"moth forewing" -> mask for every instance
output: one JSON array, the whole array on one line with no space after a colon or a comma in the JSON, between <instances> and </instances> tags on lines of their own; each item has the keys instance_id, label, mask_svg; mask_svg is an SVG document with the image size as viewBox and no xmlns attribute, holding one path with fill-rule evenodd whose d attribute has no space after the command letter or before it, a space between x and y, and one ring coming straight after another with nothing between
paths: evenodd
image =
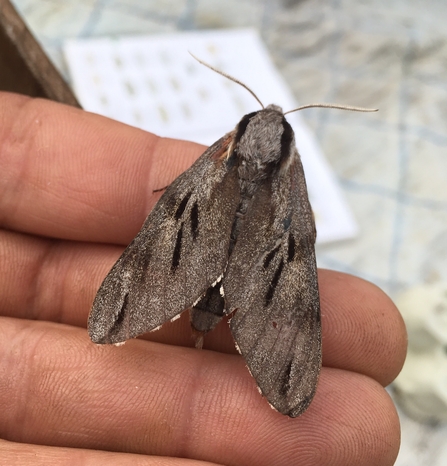
<instances>
[{"instance_id":1,"label":"moth forewing","mask_svg":"<svg viewBox=\"0 0 447 466\"><path fill-rule=\"evenodd\" d=\"M286 159L274 175L259 186L244 220L244 227L240 231L223 280L228 312L237 309L231 320L230 328L240 351L244 358L262 393L273 407L282 413L294 417L304 412L314 396L321 364L321 331L318 288L314 249L315 228L305 186L301 163L294 145L291 149L290 161Z\"/></svg>"},{"instance_id":2,"label":"moth forewing","mask_svg":"<svg viewBox=\"0 0 447 466\"><path fill-rule=\"evenodd\" d=\"M232 137L231 133L215 143L186 171L169 186L147 218L141 230L125 250L104 280L98 291L89 317L88 328L91 339L96 343L118 343L152 330L175 317L193 305L216 279L223 274L227 261L232 223L238 200L234 193L238 190L237 167L228 165L222 157L227 151Z\"/></svg>"}]
</instances>

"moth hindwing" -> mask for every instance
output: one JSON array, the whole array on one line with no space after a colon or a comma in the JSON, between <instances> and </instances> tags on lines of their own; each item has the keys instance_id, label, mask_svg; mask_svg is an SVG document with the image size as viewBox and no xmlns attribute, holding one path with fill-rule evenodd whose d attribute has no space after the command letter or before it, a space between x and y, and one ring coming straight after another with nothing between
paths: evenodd
<instances>
[{"instance_id":1,"label":"moth hindwing","mask_svg":"<svg viewBox=\"0 0 447 466\"><path fill-rule=\"evenodd\" d=\"M187 170L168 187L136 236L106 277L96 296L88 323L90 338L97 343L118 343L154 329L190 308L192 328L201 336L209 331L224 317L234 312L230 322L232 335L262 393L277 411L295 418L307 409L315 393L321 364L321 332L318 285L314 247L316 233L302 166L295 144L293 131L280 108L274 104L264 109L245 115L234 130L215 143Z\"/></svg>"}]
</instances>

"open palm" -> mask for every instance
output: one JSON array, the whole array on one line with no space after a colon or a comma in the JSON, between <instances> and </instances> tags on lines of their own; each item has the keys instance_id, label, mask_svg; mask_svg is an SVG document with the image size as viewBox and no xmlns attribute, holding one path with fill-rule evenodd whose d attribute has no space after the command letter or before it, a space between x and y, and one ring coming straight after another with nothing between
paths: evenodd
<instances>
[{"instance_id":1,"label":"open palm","mask_svg":"<svg viewBox=\"0 0 447 466\"><path fill-rule=\"evenodd\" d=\"M152 192L167 185L199 156L204 147L182 141L168 140L89 113L47 101L0 92L0 413L0 456L9 464L32 458L33 464L114 464L185 465L201 464L246 465L392 465L399 447L399 423L393 404L383 387L392 381L400 369L405 356L406 334L400 315L390 300L374 285L348 275L326 270L319 270L323 334L323 367L315 399L304 415L293 420L272 410L259 394L242 358L237 353L225 321L206 337L203 351L195 350L187 315L156 332L126 343L125 347L95 346L89 339L85 327L91 304L99 285L128 242L133 238L160 195Z\"/></svg>"}]
</instances>

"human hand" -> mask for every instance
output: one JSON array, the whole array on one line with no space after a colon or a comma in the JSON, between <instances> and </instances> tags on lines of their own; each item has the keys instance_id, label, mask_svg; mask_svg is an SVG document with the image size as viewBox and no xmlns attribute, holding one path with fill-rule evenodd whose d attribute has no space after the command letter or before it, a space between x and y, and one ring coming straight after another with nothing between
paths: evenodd
<instances>
[{"instance_id":1,"label":"human hand","mask_svg":"<svg viewBox=\"0 0 447 466\"><path fill-rule=\"evenodd\" d=\"M255 383L235 349L228 326L223 323L205 337L205 351L194 350L187 312L178 320L121 347L93 345L85 328L90 307L101 281L135 234L160 195L152 192L167 185L203 152L203 147L182 141L168 140L77 109L46 101L0 92L0 333L0 438L0 455L8 465L32 459L34 464L104 464L191 465L195 464L256 465L329 465L384 466L393 464L399 447L399 423L394 406L383 387L393 381L404 361L407 340L402 319L392 302L376 286L352 276L326 270L319 270L323 335L323 366L316 395L307 412L293 420L272 410L258 392Z\"/></svg>"}]
</instances>

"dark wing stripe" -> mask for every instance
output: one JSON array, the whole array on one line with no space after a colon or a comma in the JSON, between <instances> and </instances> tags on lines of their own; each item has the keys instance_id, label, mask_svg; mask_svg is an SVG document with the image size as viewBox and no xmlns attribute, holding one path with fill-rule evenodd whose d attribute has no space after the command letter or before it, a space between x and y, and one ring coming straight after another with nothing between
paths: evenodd
<instances>
[{"instance_id":1,"label":"dark wing stripe","mask_svg":"<svg viewBox=\"0 0 447 466\"><path fill-rule=\"evenodd\" d=\"M292 364L292 360L289 360L284 372L280 375L281 381L281 383L279 389L280 394L285 397L287 396L289 391L290 391L291 385L290 377L291 377Z\"/></svg>"},{"instance_id":2,"label":"dark wing stripe","mask_svg":"<svg viewBox=\"0 0 447 466\"><path fill-rule=\"evenodd\" d=\"M259 112L253 112L248 114L247 114L242 118L237 127L237 130L234 142L235 142L236 145L240 140L242 136L245 132L251 118Z\"/></svg>"},{"instance_id":3,"label":"dark wing stripe","mask_svg":"<svg viewBox=\"0 0 447 466\"><path fill-rule=\"evenodd\" d=\"M266 269L269 265L279 250L281 246L281 244L280 244L267 254L264 260L263 265L264 269Z\"/></svg>"},{"instance_id":4,"label":"dark wing stripe","mask_svg":"<svg viewBox=\"0 0 447 466\"><path fill-rule=\"evenodd\" d=\"M288 249L287 260L290 264L291 261L293 261L295 254L295 248L296 246L295 241L292 235L293 234L289 234L288 243Z\"/></svg>"},{"instance_id":5,"label":"dark wing stripe","mask_svg":"<svg viewBox=\"0 0 447 466\"><path fill-rule=\"evenodd\" d=\"M175 213L175 219L178 220L181 218L184 212L188 202L190 198L192 193L190 192L185 195L185 196L182 200L177 209Z\"/></svg>"},{"instance_id":6,"label":"dark wing stripe","mask_svg":"<svg viewBox=\"0 0 447 466\"><path fill-rule=\"evenodd\" d=\"M195 202L191 210L191 230L193 238L193 240L196 240L198 235L199 227L199 211L198 204L199 203Z\"/></svg>"},{"instance_id":7,"label":"dark wing stripe","mask_svg":"<svg viewBox=\"0 0 447 466\"><path fill-rule=\"evenodd\" d=\"M289 123L283 118L282 125L283 123L283 132L281 136L280 147L281 145L281 161L285 160L289 157L291 153L290 148L293 138L293 131Z\"/></svg>"},{"instance_id":8,"label":"dark wing stripe","mask_svg":"<svg viewBox=\"0 0 447 466\"><path fill-rule=\"evenodd\" d=\"M113 324L110 328L108 332L104 337L102 342L106 342L110 341L117 332L119 332L123 322L126 316L126 312L128 305L128 299L129 295L127 292L124 296L121 308L116 316L115 320Z\"/></svg>"},{"instance_id":9,"label":"dark wing stripe","mask_svg":"<svg viewBox=\"0 0 447 466\"><path fill-rule=\"evenodd\" d=\"M182 223L179 230L178 231L176 239L176 242L173 254L171 266L171 270L174 272L177 269L178 265L179 267L182 242L183 232L183 223Z\"/></svg>"}]
</instances>

